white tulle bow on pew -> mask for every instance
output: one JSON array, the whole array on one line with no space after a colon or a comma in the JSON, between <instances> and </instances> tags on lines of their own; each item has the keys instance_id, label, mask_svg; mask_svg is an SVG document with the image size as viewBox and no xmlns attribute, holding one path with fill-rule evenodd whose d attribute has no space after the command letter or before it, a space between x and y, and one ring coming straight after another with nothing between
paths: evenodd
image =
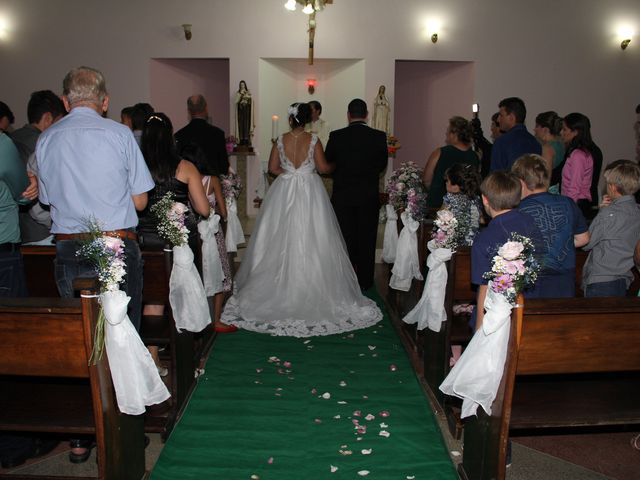
<instances>
[{"instance_id":1,"label":"white tulle bow on pew","mask_svg":"<svg viewBox=\"0 0 640 480\"><path fill-rule=\"evenodd\" d=\"M403 226L399 236L395 261L392 270L392 275L389 284L391 288L398 290L405 291L409 290L413 279L422 280L423 278L420 272L417 244L417 231L421 223L416 221L405 211L401 215Z\"/></svg>"},{"instance_id":2,"label":"white tulle bow on pew","mask_svg":"<svg viewBox=\"0 0 640 480\"><path fill-rule=\"evenodd\" d=\"M237 246L241 244L245 243L245 236L238 215L238 210L236 198L226 198L225 201L227 209L227 216L226 245L227 252L237 252Z\"/></svg>"},{"instance_id":3,"label":"white tulle bow on pew","mask_svg":"<svg viewBox=\"0 0 640 480\"><path fill-rule=\"evenodd\" d=\"M173 266L170 279L170 289L169 298L174 318L178 331L186 330L192 332L200 332L211 323L208 303L202 281L194 263L194 256L188 244L173 247Z\"/></svg>"},{"instance_id":4,"label":"white tulle bow on pew","mask_svg":"<svg viewBox=\"0 0 640 480\"><path fill-rule=\"evenodd\" d=\"M219 232L220 226L220 216L211 212L210 216L206 219L199 221L198 228L202 242L202 264L204 289L206 296L212 296L223 290L223 281L225 277L220 257L215 235Z\"/></svg>"},{"instance_id":5,"label":"white tulle bow on pew","mask_svg":"<svg viewBox=\"0 0 640 480\"><path fill-rule=\"evenodd\" d=\"M130 298L121 290L103 292L100 296L100 300L106 320L105 325L105 342L111 374L119 409L123 413L133 415L139 415L145 412L145 406L157 404L166 400L171 396L159 375L156 366L148 350L143 343L127 315L127 308Z\"/></svg>"},{"instance_id":6,"label":"white tulle bow on pew","mask_svg":"<svg viewBox=\"0 0 640 480\"><path fill-rule=\"evenodd\" d=\"M502 294L495 293L489 284L485 301L485 313L481 328L477 330L468 346L439 388L446 394L463 399L461 418L465 418L476 414L478 406L482 407L487 414L491 415L491 406L496 396L503 373L506 359L510 329L512 306Z\"/></svg>"},{"instance_id":7,"label":"white tulle bow on pew","mask_svg":"<svg viewBox=\"0 0 640 480\"><path fill-rule=\"evenodd\" d=\"M393 205L385 204L386 216L386 223L384 233L382 256L382 260L387 263L391 264L395 262L398 243L398 238L397 221L398 217Z\"/></svg>"},{"instance_id":8,"label":"white tulle bow on pew","mask_svg":"<svg viewBox=\"0 0 640 480\"><path fill-rule=\"evenodd\" d=\"M403 319L404 323L412 324L417 323L417 327L420 331L426 327L435 332L440 332L442 323L446 320L446 312L444 306L448 274L445 262L451 259L453 253L450 248L441 248L436 246L435 240L431 240L427 244L430 254L427 259L428 272L420 301Z\"/></svg>"}]
</instances>

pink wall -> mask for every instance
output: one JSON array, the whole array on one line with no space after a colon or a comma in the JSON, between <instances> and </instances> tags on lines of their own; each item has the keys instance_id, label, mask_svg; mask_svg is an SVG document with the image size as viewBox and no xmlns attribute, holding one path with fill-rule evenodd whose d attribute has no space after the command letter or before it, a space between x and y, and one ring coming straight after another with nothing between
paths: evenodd
<instances>
[{"instance_id":1,"label":"pink wall","mask_svg":"<svg viewBox=\"0 0 640 480\"><path fill-rule=\"evenodd\" d=\"M170 118L176 131L188 123L186 101L189 96L196 93L203 94L208 104L209 115L212 123L225 131L228 136L230 131L229 64L229 59L172 59L150 59L150 102L156 110L166 113Z\"/></svg>"},{"instance_id":2,"label":"pink wall","mask_svg":"<svg viewBox=\"0 0 640 480\"><path fill-rule=\"evenodd\" d=\"M469 62L415 61L396 60L395 65L395 106L392 106L394 114L394 134L398 137L402 147L398 150L394 168L402 162L413 161L421 167L425 164L428 156L434 149L443 145L449 118L456 115L471 119L471 106L474 101L474 89L475 79L474 64Z\"/></svg>"}]
</instances>

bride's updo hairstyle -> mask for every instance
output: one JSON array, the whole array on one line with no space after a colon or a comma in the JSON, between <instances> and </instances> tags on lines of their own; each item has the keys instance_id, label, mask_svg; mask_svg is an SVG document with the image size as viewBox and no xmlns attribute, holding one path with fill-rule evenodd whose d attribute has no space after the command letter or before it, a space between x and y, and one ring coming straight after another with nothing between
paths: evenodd
<instances>
[{"instance_id":1,"label":"bride's updo hairstyle","mask_svg":"<svg viewBox=\"0 0 640 480\"><path fill-rule=\"evenodd\" d=\"M289 123L292 129L305 125L311 121L311 109L308 103L294 103L288 108L289 118Z\"/></svg>"}]
</instances>

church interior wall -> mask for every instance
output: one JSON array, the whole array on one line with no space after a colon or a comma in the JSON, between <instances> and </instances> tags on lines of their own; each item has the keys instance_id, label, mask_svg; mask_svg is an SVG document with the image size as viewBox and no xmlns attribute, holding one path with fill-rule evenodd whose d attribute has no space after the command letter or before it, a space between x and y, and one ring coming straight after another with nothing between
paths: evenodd
<instances>
[{"instance_id":1,"label":"church interior wall","mask_svg":"<svg viewBox=\"0 0 640 480\"><path fill-rule=\"evenodd\" d=\"M385 84L395 117L404 114L396 109L395 60L474 62L474 102L481 104L481 119L487 131L490 117L500 99L514 94L524 99L530 112L526 123L531 130L535 114L552 108L563 114L578 110L591 117L594 136L605 152L605 161L633 156L634 139L632 130L640 80L640 39L636 38L623 52L616 31L623 23L640 32L640 6L636 0L579 0L523 2L456 0L435 3L416 0L336 0L317 16L315 59L362 59L365 73L364 84L360 87L366 100L371 104L380 84ZM267 97L272 87L260 80L260 59L278 58L303 59L307 57L307 27L305 14L285 11L282 0L235 0L231 2L219 0L112 0L105 2L94 0L0 0L0 16L6 26L0 36L1 96L16 112L16 127L26 120L25 104L31 91L47 88L60 92L63 75L72 67L85 64L103 70L111 95L110 117L117 119L121 108L134 102L151 100L150 60L190 58L228 59L228 90L209 102L231 102L239 81L245 79L255 98ZM431 43L427 26L432 19L440 22L438 43ZM271 124L262 122L256 127L256 136L269 135ZM186 41L181 24L192 23L193 39ZM453 104L459 93L452 90L446 94ZM436 136L444 128L436 124ZM259 118L271 118L269 112Z\"/></svg>"}]
</instances>

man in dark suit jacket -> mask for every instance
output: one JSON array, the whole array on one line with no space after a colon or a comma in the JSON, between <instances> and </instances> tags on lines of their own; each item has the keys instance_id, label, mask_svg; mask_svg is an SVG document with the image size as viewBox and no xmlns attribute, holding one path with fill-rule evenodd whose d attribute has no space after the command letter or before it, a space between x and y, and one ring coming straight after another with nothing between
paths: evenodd
<instances>
[{"instance_id":1,"label":"man in dark suit jacket","mask_svg":"<svg viewBox=\"0 0 640 480\"><path fill-rule=\"evenodd\" d=\"M349 104L347 113L349 124L346 128L330 132L325 154L328 161L334 164L332 202L347 248L350 259L354 267L361 289L366 290L373 286L379 205L379 176L386 169L388 158L386 133L370 128L366 122L368 115L366 103L360 99L354 99Z\"/></svg>"},{"instance_id":2,"label":"man in dark suit jacket","mask_svg":"<svg viewBox=\"0 0 640 480\"><path fill-rule=\"evenodd\" d=\"M208 174L228 174L229 164L224 131L208 123L208 112L206 100L200 93L187 98L187 106L191 120L190 123L176 133L175 136L179 152L187 145L192 144L199 146L203 151L208 163Z\"/></svg>"}]
</instances>

